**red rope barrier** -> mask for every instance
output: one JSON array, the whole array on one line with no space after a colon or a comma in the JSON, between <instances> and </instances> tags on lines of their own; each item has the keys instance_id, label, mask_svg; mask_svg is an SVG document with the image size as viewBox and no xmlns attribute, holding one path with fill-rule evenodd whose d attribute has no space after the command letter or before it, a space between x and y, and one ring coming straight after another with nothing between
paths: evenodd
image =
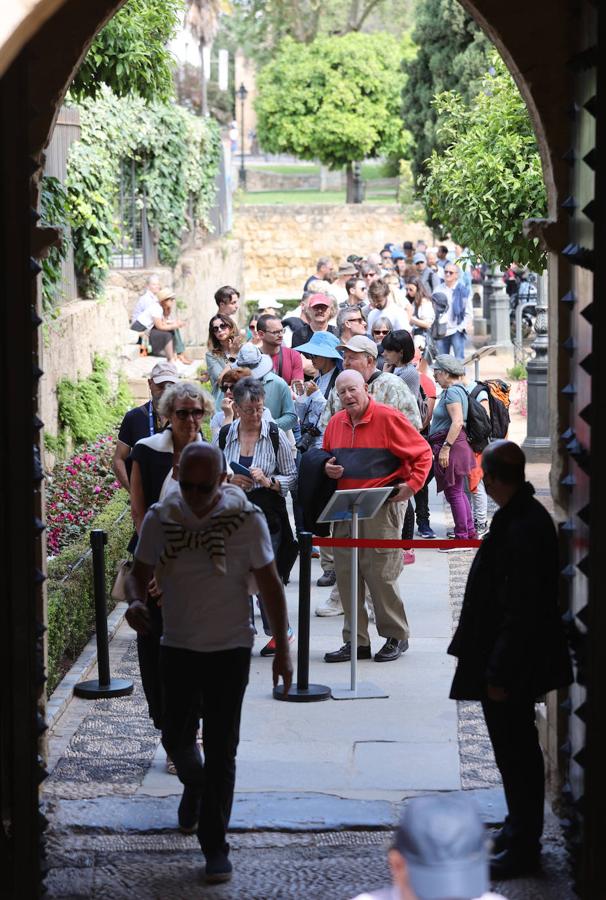
<instances>
[{"instance_id":1,"label":"red rope barrier","mask_svg":"<svg viewBox=\"0 0 606 900\"><path fill-rule=\"evenodd\" d=\"M459 548L470 549L480 547L483 541L477 539L414 539L408 540L333 538L313 536L313 546L342 547L374 548L399 549L412 549L416 548L429 549L455 549Z\"/></svg>"}]
</instances>

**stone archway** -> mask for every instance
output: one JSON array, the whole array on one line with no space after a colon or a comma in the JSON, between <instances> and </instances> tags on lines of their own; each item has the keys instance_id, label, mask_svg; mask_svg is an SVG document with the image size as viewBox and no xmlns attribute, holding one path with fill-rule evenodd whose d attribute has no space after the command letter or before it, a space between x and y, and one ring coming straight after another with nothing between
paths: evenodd
<instances>
[{"instance_id":1,"label":"stone archway","mask_svg":"<svg viewBox=\"0 0 606 900\"><path fill-rule=\"evenodd\" d=\"M37 786L44 774L37 752L43 731L43 695L44 548L41 537L42 474L37 456L41 424L37 418L38 343L40 339L36 284L37 258L54 235L35 228L35 211L41 157L67 86L95 35L124 0L13 0L0 29L0 133L12 135L1 147L0 276L3 297L15 301L1 304L0 318L3 348L0 372L5 389L5 421L10 424L10 441L1 442L3 480L0 484L0 542L6 554L4 599L0 603L0 697L1 701L0 798L5 826L0 834L0 849L10 865L3 886L23 896L38 896L42 874ZM546 0L532 4L518 0L505 6L497 0L459 0L499 48L527 102L538 138L549 199L549 219L538 228L550 251L551 333L567 341L562 350L552 343L550 390L554 444L564 431L567 445L555 454L552 486L566 529L570 615L584 624L591 621L585 704L582 684L573 701L578 716L570 718L568 756L574 753L572 799L583 798L583 766L593 801L586 809L585 887L598 872L599 806L604 785L597 737L585 753L584 720L590 735L596 735L602 713L596 693L603 671L599 656L600 642L606 628L597 598L598 573L590 574L588 550L596 549L601 524L597 515L604 482L595 461L590 461L590 405L597 406L600 382L588 362L593 343L594 367L600 366L597 320L605 314L593 308L593 220L590 214L568 220L571 205L561 208L570 186L583 197L593 189L579 160L590 156L593 146L586 115L599 117L591 79L595 90L597 54L588 52L597 38L594 3L569 0L556 13ZM32 443L35 449L32 492ZM577 642L581 658L586 644ZM594 156L588 168L599 165ZM588 522L596 526L589 536Z\"/></svg>"}]
</instances>

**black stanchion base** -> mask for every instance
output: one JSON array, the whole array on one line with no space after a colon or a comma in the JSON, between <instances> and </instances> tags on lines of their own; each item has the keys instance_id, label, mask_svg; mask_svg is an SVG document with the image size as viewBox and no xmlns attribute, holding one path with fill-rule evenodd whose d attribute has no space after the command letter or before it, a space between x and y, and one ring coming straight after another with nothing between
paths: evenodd
<instances>
[{"instance_id":1,"label":"black stanchion base","mask_svg":"<svg viewBox=\"0 0 606 900\"><path fill-rule=\"evenodd\" d=\"M280 685L273 689L273 697L278 700L294 702L315 702L329 699L331 695L331 690L329 686L315 684L311 684L306 688L299 688L295 685L292 685L287 695L284 695L284 686Z\"/></svg>"},{"instance_id":2,"label":"black stanchion base","mask_svg":"<svg viewBox=\"0 0 606 900\"><path fill-rule=\"evenodd\" d=\"M112 678L108 684L102 684L97 680L93 680L79 683L74 686L74 695L80 697L87 699L96 699L126 696L132 694L134 687L134 683L130 680Z\"/></svg>"}]
</instances>

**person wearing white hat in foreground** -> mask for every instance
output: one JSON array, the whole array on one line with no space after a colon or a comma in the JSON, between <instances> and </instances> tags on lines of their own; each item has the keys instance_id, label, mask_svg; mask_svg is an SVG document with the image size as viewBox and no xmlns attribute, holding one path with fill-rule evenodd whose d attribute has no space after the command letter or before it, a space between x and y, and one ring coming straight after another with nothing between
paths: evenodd
<instances>
[{"instance_id":1,"label":"person wearing white hat in foreground","mask_svg":"<svg viewBox=\"0 0 606 900\"><path fill-rule=\"evenodd\" d=\"M409 799L404 809L388 857L393 886L360 895L354 900L506 900L502 896L489 892L488 834L472 801L458 794L443 796L438 794Z\"/></svg>"}]
</instances>

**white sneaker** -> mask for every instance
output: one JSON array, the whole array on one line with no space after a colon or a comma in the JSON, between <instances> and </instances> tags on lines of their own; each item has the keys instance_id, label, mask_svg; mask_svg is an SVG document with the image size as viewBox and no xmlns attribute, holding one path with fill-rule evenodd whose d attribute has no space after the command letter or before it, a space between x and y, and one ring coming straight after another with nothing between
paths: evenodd
<instances>
[{"instance_id":1,"label":"white sneaker","mask_svg":"<svg viewBox=\"0 0 606 900\"><path fill-rule=\"evenodd\" d=\"M321 617L336 616L345 614L343 608L337 585L336 584L333 588L329 597L325 604L318 606L315 610L315 615Z\"/></svg>"}]
</instances>

